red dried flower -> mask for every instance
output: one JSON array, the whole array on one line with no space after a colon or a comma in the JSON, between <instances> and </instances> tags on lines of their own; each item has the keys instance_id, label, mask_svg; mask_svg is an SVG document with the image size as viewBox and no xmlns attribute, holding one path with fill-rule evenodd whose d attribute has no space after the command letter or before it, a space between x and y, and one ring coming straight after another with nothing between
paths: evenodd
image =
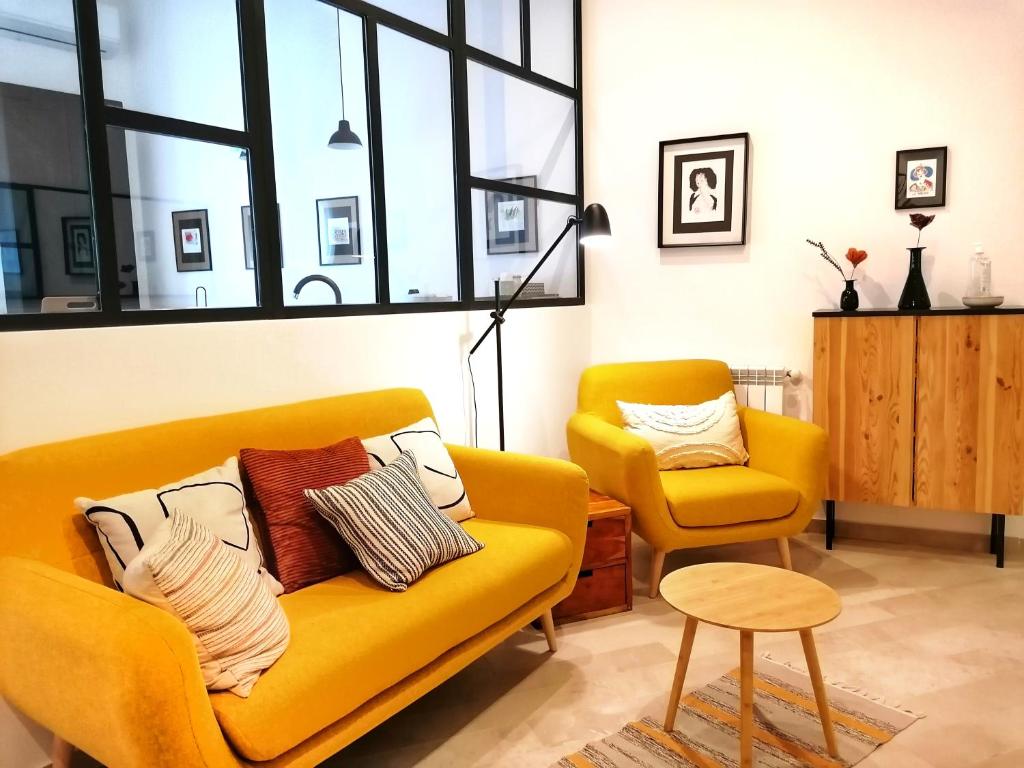
<instances>
[{"instance_id":1,"label":"red dried flower","mask_svg":"<svg viewBox=\"0 0 1024 768\"><path fill-rule=\"evenodd\" d=\"M935 215L928 216L918 213L910 214L911 224L920 231L931 223L935 219Z\"/></svg>"},{"instance_id":2,"label":"red dried flower","mask_svg":"<svg viewBox=\"0 0 1024 768\"><path fill-rule=\"evenodd\" d=\"M855 268L861 263L866 260L868 255L866 251L850 247L846 254L846 258Z\"/></svg>"}]
</instances>

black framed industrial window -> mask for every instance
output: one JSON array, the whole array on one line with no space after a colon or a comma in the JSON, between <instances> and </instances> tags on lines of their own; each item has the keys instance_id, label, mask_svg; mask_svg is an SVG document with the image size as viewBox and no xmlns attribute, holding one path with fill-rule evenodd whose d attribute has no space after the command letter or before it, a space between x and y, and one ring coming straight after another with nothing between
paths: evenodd
<instances>
[{"instance_id":1,"label":"black framed industrial window","mask_svg":"<svg viewBox=\"0 0 1024 768\"><path fill-rule=\"evenodd\" d=\"M535 71L538 3L546 0L519 0L519 56L501 56L467 43L467 6L480 0L447 0L447 32L417 22L365 0L308 0L359 18L362 23L366 120L366 147L371 191L360 207L373 212L361 241L373 240L374 302L290 306L282 278L283 238L268 58L267 8L274 0L235 0L242 117L241 125L207 123L192 115L174 116L129 102L112 102L104 91L104 58L110 48L97 0L67 0L73 6L76 48L99 305L97 311L0 313L0 330L28 330L487 309L494 301L486 289L492 276L480 273L480 254L497 253L509 239L491 238L483 251L481 233L486 226L484 203L492 209L517 198L528 202L517 211L546 210L549 216L583 211L581 46L581 0L563 0L572 31L561 43L571 50L571 71L563 78ZM198 289L195 306L157 309L135 303L125 295L124 262L118 261L118 203L126 198L117 169L124 151L123 134L163 137L187 144L228 147L237 154L249 190L237 216L252 227L244 255L255 290L251 305L200 307ZM450 62L451 157L453 186L455 285L449 300L407 301L390 278L394 248L389 248L389 207L385 178L388 156L382 112L381 35L396 34L446 53ZM527 93L536 93L556 103L566 128L544 141L561 143L550 152L561 169L558 182L547 183L530 172L502 172L502 164L477 161L473 121L498 120L474 93L478 77L501 78ZM518 301L519 307L577 305L585 302L583 248L573 243L573 268L562 277L574 286L568 293ZM177 211L186 222L199 221L202 211ZM507 117L529 127L530 115L513 111ZM324 78L338 65L336 60L324 62ZM312 196L306 211L312 218L319 198ZM531 248L545 249L533 232ZM214 263L230 256L213 252ZM241 262L243 253L229 255Z\"/></svg>"}]
</instances>

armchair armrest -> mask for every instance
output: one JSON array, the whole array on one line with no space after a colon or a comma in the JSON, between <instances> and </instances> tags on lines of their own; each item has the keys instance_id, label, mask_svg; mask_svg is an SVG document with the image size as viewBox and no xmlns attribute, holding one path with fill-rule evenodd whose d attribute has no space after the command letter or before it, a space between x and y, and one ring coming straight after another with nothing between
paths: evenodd
<instances>
[{"instance_id":1,"label":"armchair armrest","mask_svg":"<svg viewBox=\"0 0 1024 768\"><path fill-rule=\"evenodd\" d=\"M567 438L571 459L586 470L594 489L620 500L632 509L634 526L645 540L658 547L667 546L677 528L669 514L653 449L647 441L603 420L592 413L577 412L570 419L567 426Z\"/></svg>"},{"instance_id":2,"label":"armchair armrest","mask_svg":"<svg viewBox=\"0 0 1024 768\"><path fill-rule=\"evenodd\" d=\"M589 499L589 486L585 472L578 466L562 460L453 445L447 445L448 449L462 478L475 515L482 519L526 524L555 529L567 534L573 545L573 564L570 571L573 582L579 569L585 544Z\"/></svg>"},{"instance_id":3,"label":"armchair armrest","mask_svg":"<svg viewBox=\"0 0 1024 768\"><path fill-rule=\"evenodd\" d=\"M816 425L797 419L750 408L740 408L739 417L750 459L749 467L786 479L801 491L801 501L794 515L805 518L806 524L821 501L824 492L828 465L827 438L825 431Z\"/></svg>"},{"instance_id":4,"label":"armchair armrest","mask_svg":"<svg viewBox=\"0 0 1024 768\"><path fill-rule=\"evenodd\" d=\"M109 766L144 765L166 767L190 765L218 768L239 765L226 744L214 716L191 637L186 627L171 615L134 598L32 559L0 557L0 695L37 722Z\"/></svg>"}]
</instances>

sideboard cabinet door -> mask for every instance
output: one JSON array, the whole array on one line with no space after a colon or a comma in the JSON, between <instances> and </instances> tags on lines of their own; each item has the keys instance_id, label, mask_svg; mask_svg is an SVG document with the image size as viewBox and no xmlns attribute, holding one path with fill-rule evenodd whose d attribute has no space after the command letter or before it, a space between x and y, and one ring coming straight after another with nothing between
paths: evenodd
<instances>
[{"instance_id":1,"label":"sideboard cabinet door","mask_svg":"<svg viewBox=\"0 0 1024 768\"><path fill-rule=\"evenodd\" d=\"M918 333L918 371L915 460L915 504L920 507L1000 514L1021 514L1024 509L1024 315L967 315L920 317Z\"/></svg>"},{"instance_id":2,"label":"sideboard cabinet door","mask_svg":"<svg viewBox=\"0 0 1024 768\"><path fill-rule=\"evenodd\" d=\"M827 496L834 500L903 506L912 505L914 418L915 318L910 316L819 317L814 319L814 366L813 401L814 421L828 431L830 458Z\"/></svg>"}]
</instances>

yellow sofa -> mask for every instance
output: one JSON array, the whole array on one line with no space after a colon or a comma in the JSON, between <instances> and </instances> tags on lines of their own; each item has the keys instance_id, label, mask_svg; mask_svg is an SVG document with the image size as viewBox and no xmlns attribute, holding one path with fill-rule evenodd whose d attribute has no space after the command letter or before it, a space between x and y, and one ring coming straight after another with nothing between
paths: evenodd
<instances>
[{"instance_id":1,"label":"yellow sofa","mask_svg":"<svg viewBox=\"0 0 1024 768\"><path fill-rule=\"evenodd\" d=\"M394 389L170 423L30 448L0 457L0 520L0 696L68 742L112 768L133 767L312 766L330 756L448 678L539 616L554 650L550 608L572 590L580 566L586 529L588 485L584 472L569 462L449 446L476 515L464 528L487 545L481 552L431 570L404 593L388 593L359 570L281 597L293 637L285 654L262 676L248 699L206 691L190 635L174 617L112 588L95 532L71 506L80 493L96 498L159 485L215 465L244 447L287 449L325 445L350 435L368 436L388 432L433 414L425 397L417 390Z\"/></svg>"},{"instance_id":2,"label":"yellow sofa","mask_svg":"<svg viewBox=\"0 0 1024 768\"><path fill-rule=\"evenodd\" d=\"M651 445L642 438L624 431L617 401L657 404L695 404L716 398L734 387L727 364L709 359L597 365L584 371L579 385L578 410L569 420L567 434L570 457L587 471L593 488L632 506L634 529L652 548L650 596L657 595L666 552L678 549L776 538L784 567L792 568L787 537L804 530L822 497L827 467L826 433L812 424L750 408L739 408L739 419L750 461L744 466L729 466L659 472Z\"/></svg>"}]
</instances>

